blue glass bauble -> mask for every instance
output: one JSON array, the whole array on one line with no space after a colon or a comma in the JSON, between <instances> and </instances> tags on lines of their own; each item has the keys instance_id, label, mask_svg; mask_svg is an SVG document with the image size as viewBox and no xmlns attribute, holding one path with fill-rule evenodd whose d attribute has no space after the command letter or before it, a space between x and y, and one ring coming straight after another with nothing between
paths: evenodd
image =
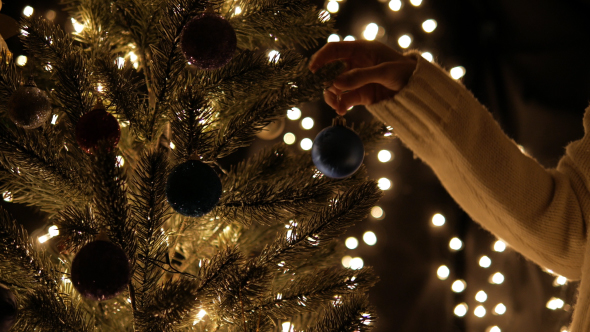
<instances>
[{"instance_id":1,"label":"blue glass bauble","mask_svg":"<svg viewBox=\"0 0 590 332\"><path fill-rule=\"evenodd\" d=\"M183 215L191 217L198 217L206 214L212 210L219 201L222 191L222 185L219 177L211 167L204 163L198 160L189 160L177 166L173 169L168 177L166 187L166 193L168 201L172 208L177 212Z\"/></svg>"},{"instance_id":2,"label":"blue glass bauble","mask_svg":"<svg viewBox=\"0 0 590 332\"><path fill-rule=\"evenodd\" d=\"M354 131L342 125L336 125L324 129L315 138L311 152L313 162L320 172L329 177L339 179L348 177L355 173L362 163L364 158L364 147L360 138Z\"/></svg>"}]
</instances>

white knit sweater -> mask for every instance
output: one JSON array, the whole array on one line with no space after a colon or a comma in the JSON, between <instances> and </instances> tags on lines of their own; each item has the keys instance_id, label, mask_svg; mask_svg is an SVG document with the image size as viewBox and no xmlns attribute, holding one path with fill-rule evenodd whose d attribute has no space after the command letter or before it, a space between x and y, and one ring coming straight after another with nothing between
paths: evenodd
<instances>
[{"instance_id":1,"label":"white knit sweater","mask_svg":"<svg viewBox=\"0 0 590 332\"><path fill-rule=\"evenodd\" d=\"M533 159L521 153L515 142L509 139L489 113L463 85L453 79L442 69L418 56L417 68L407 85L392 99L373 104L367 108L371 113L392 127L402 141L419 157L431 167L447 190L457 202L472 218L530 260L570 279L581 279L578 298L570 328L572 332L590 332L590 246L587 241L587 221L590 217L590 107L584 117L585 136L580 140L569 144L556 169L546 169Z\"/></svg>"}]
</instances>

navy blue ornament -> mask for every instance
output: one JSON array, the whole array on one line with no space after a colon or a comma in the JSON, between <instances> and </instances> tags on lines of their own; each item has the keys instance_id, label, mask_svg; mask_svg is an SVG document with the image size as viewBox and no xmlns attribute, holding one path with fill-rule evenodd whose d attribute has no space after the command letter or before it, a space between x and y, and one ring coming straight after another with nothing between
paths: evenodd
<instances>
[{"instance_id":1,"label":"navy blue ornament","mask_svg":"<svg viewBox=\"0 0 590 332\"><path fill-rule=\"evenodd\" d=\"M337 118L333 126L324 129L317 135L314 141L311 152L313 162L320 172L328 177L338 179L349 177L356 172L362 163L364 158L364 146L359 136L353 131L344 125L344 119L340 119L340 124Z\"/></svg>"},{"instance_id":2,"label":"navy blue ornament","mask_svg":"<svg viewBox=\"0 0 590 332\"><path fill-rule=\"evenodd\" d=\"M166 187L166 193L169 204L175 211L185 216L194 217L198 217L206 214L212 210L217 204L220 198L222 191L222 187L220 179L216 172L208 165L198 160L189 160L177 166L173 169L168 177Z\"/></svg>"},{"instance_id":3,"label":"navy blue ornament","mask_svg":"<svg viewBox=\"0 0 590 332\"><path fill-rule=\"evenodd\" d=\"M5 332L9 331L14 324L17 316L17 305L16 298L13 293L2 285L0 285L0 332Z\"/></svg>"},{"instance_id":4,"label":"navy blue ornament","mask_svg":"<svg viewBox=\"0 0 590 332\"><path fill-rule=\"evenodd\" d=\"M202 69L216 69L221 67L228 63L232 58L237 46L237 37L234 29L228 21L223 17L211 12L206 12L191 19L183 28L180 42L182 51L187 60L192 64Z\"/></svg>"},{"instance_id":5,"label":"navy blue ornament","mask_svg":"<svg viewBox=\"0 0 590 332\"><path fill-rule=\"evenodd\" d=\"M130 268L128 259L124 251L118 246L110 241L96 240L85 245L76 255L72 263L71 272L71 277L72 283L76 290L83 296L91 299L100 301L109 299L114 297L121 293L127 286L130 280Z\"/></svg>"}]
</instances>

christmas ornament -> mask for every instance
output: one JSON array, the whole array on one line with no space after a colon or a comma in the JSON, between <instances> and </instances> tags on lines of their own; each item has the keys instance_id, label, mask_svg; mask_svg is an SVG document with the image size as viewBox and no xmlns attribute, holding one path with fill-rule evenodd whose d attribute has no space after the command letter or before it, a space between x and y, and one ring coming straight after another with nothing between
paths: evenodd
<instances>
[{"instance_id":1,"label":"christmas ornament","mask_svg":"<svg viewBox=\"0 0 590 332\"><path fill-rule=\"evenodd\" d=\"M184 26L181 37L181 48L184 55L190 63L202 69L216 69L222 67L230 61L236 49L237 41L236 35L234 29L226 19L214 13L206 12L193 18Z\"/></svg>"},{"instance_id":2,"label":"christmas ornament","mask_svg":"<svg viewBox=\"0 0 590 332\"><path fill-rule=\"evenodd\" d=\"M73 260L71 270L71 281L76 290L82 295L88 298L101 301L115 297L128 285L130 278L130 269L127 256L121 248L112 242L103 240L97 240L84 245L76 255Z\"/></svg>"},{"instance_id":3,"label":"christmas ornament","mask_svg":"<svg viewBox=\"0 0 590 332\"><path fill-rule=\"evenodd\" d=\"M364 146L359 136L353 131L345 126L345 122L343 118L335 118L332 126L324 129L317 135L314 141L311 152L313 162L320 172L329 177L338 179L348 177L355 173L362 163L364 158Z\"/></svg>"},{"instance_id":4,"label":"christmas ornament","mask_svg":"<svg viewBox=\"0 0 590 332\"><path fill-rule=\"evenodd\" d=\"M16 298L12 292L7 288L0 284L0 332L6 332L10 330L16 319L17 315L17 303Z\"/></svg>"},{"instance_id":5,"label":"christmas ornament","mask_svg":"<svg viewBox=\"0 0 590 332\"><path fill-rule=\"evenodd\" d=\"M285 120L284 118L280 118L270 123L266 126L258 133L255 135L258 137L265 140L272 140L280 136L283 131L285 127Z\"/></svg>"},{"instance_id":6,"label":"christmas ornament","mask_svg":"<svg viewBox=\"0 0 590 332\"><path fill-rule=\"evenodd\" d=\"M215 171L208 165L198 160L189 160L177 166L173 169L168 177L166 187L166 193L168 201L172 208L177 212L183 215L191 217L199 217L211 211L215 206L220 198L222 190L221 182Z\"/></svg>"},{"instance_id":7,"label":"christmas ornament","mask_svg":"<svg viewBox=\"0 0 590 332\"><path fill-rule=\"evenodd\" d=\"M121 133L118 122L113 115L107 112L102 102L99 100L92 110L81 117L76 126L76 139L79 145L85 152L90 153L97 148L100 141L107 141L109 147L114 148L119 141Z\"/></svg>"},{"instance_id":8,"label":"christmas ornament","mask_svg":"<svg viewBox=\"0 0 590 332\"><path fill-rule=\"evenodd\" d=\"M30 77L25 85L20 87L13 93L8 102L8 116L16 125L25 129L33 129L39 127L44 124L50 115L52 110L51 103L46 93L37 87L32 77Z\"/></svg>"}]
</instances>

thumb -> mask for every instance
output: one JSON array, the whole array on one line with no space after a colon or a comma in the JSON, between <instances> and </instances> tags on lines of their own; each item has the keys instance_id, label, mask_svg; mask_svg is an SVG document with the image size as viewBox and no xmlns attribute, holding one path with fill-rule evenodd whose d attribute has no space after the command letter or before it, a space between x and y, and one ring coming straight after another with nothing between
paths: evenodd
<instances>
[{"instance_id":1,"label":"thumb","mask_svg":"<svg viewBox=\"0 0 590 332\"><path fill-rule=\"evenodd\" d=\"M404 61L386 62L370 67L353 69L344 73L335 79L333 83L334 87L346 91L353 90L371 83L376 83L394 91L399 91L406 85L416 66L415 60L402 60Z\"/></svg>"}]
</instances>

